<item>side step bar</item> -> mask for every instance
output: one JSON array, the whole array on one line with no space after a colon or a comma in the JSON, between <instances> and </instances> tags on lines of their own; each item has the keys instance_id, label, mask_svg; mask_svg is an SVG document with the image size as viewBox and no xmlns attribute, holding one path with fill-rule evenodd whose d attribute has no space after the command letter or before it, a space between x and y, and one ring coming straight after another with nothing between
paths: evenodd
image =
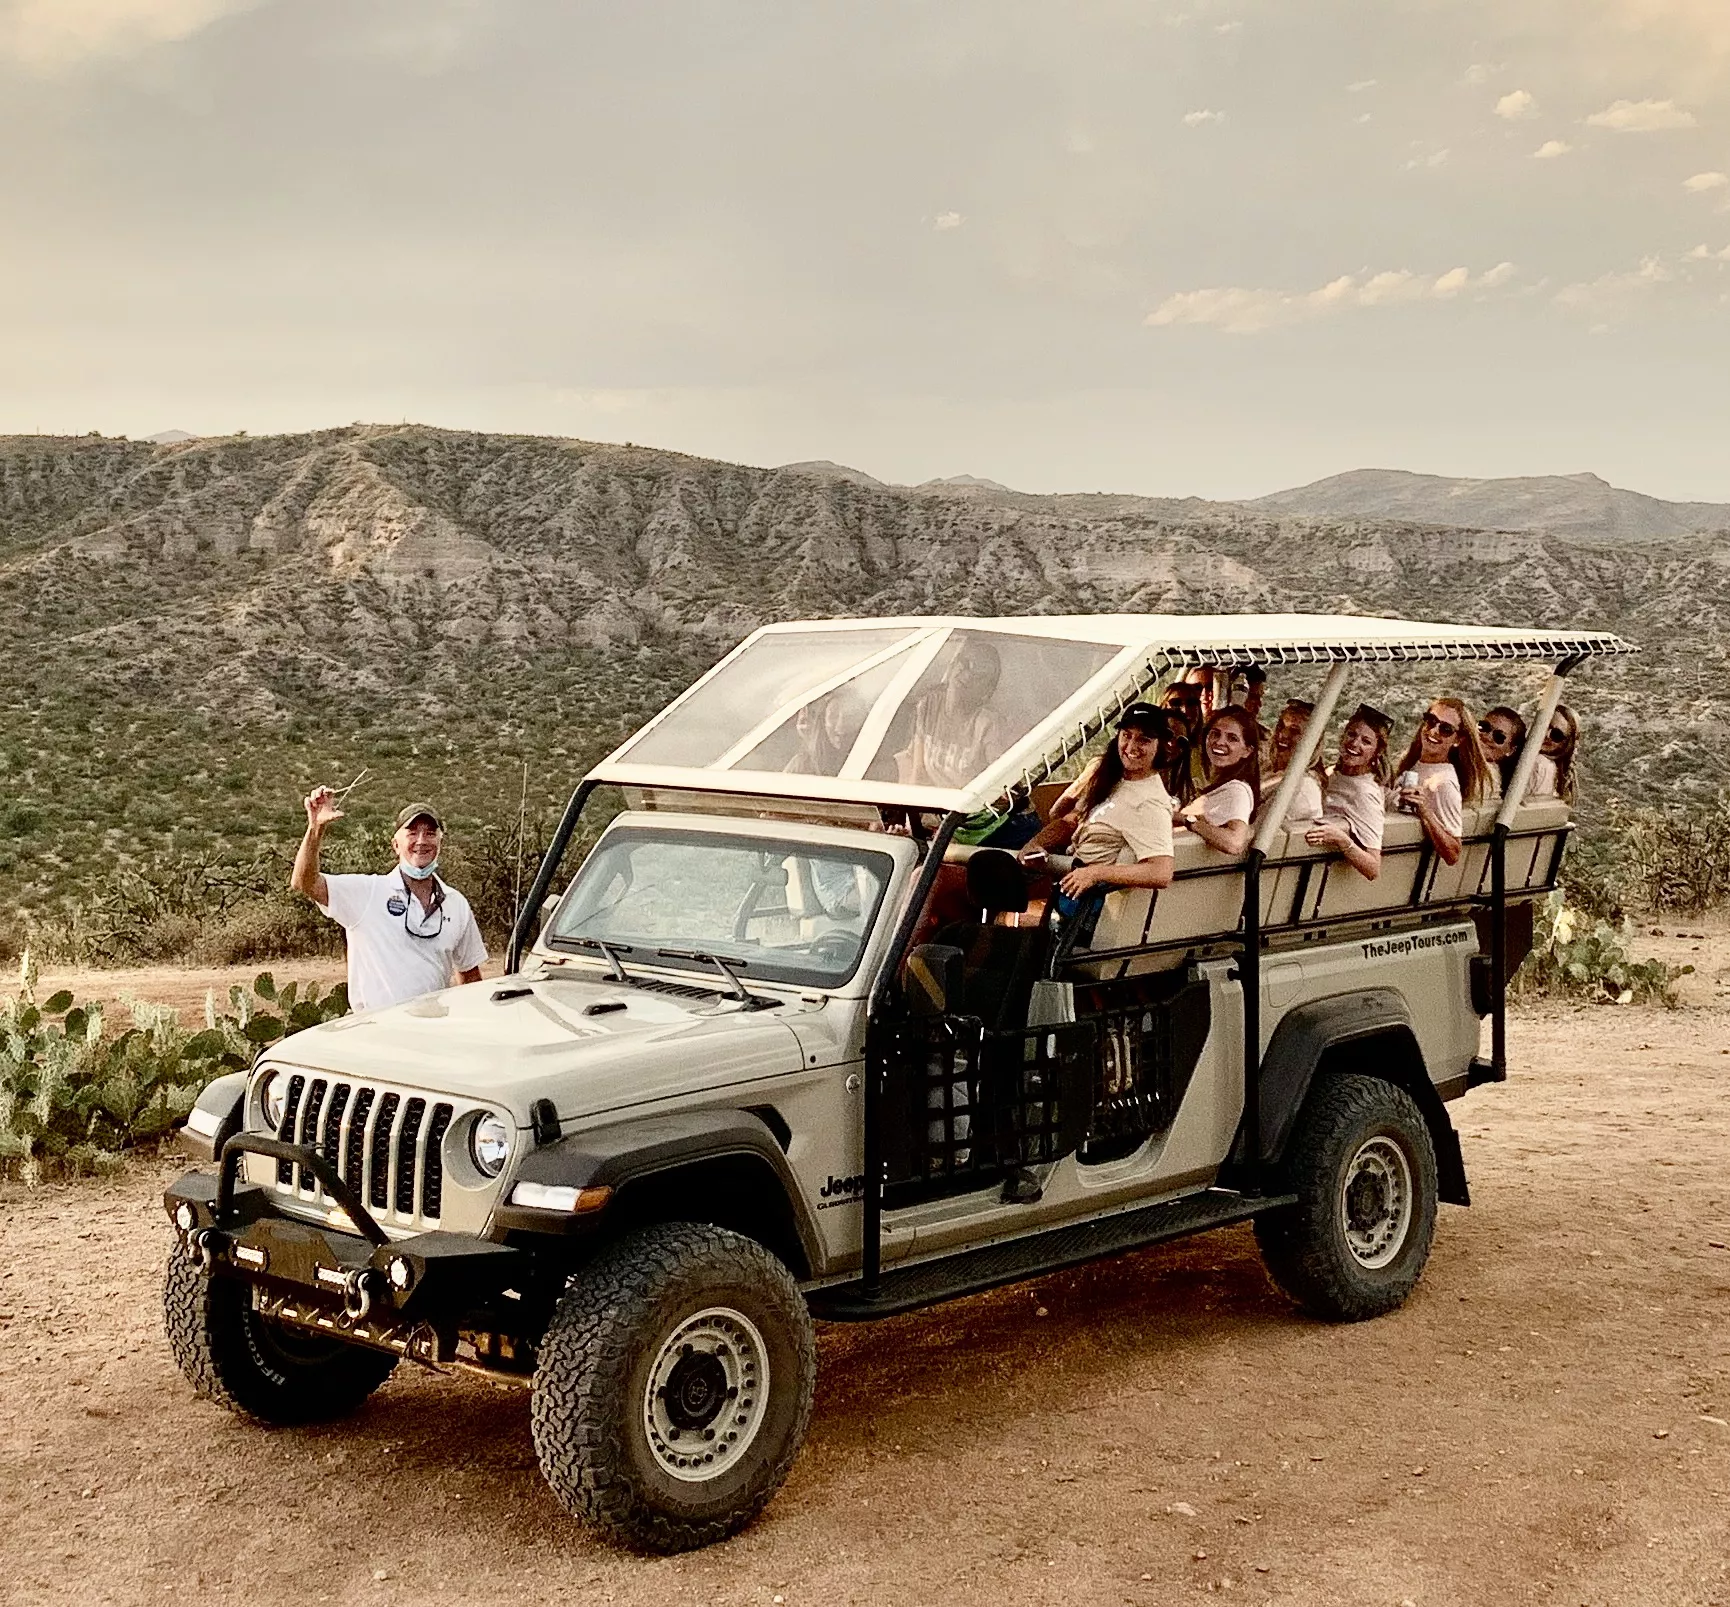
<instances>
[{"instance_id":1,"label":"side step bar","mask_svg":"<svg viewBox=\"0 0 1730 1607\"><path fill-rule=\"evenodd\" d=\"M1058 1227L883 1273L874 1296L867 1296L857 1281L811 1291L807 1302L814 1317L830 1321L865 1321L898 1314L1242 1221L1296 1203L1295 1194L1251 1196L1223 1189L1210 1189L1105 1218Z\"/></svg>"}]
</instances>

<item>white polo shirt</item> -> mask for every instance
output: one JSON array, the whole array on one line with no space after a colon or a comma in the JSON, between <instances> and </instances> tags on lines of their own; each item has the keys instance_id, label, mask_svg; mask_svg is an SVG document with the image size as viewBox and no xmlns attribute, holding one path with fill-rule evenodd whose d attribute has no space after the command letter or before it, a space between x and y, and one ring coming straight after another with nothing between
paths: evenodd
<instances>
[{"instance_id":1,"label":"white polo shirt","mask_svg":"<svg viewBox=\"0 0 1730 1607\"><path fill-rule=\"evenodd\" d=\"M461 972L480 966L488 955L466 898L443 882L444 900L439 912L429 917L406 887L401 870L382 875L354 874L325 876L329 896L320 909L346 929L349 1002L355 1011L377 1009L450 987Z\"/></svg>"}]
</instances>

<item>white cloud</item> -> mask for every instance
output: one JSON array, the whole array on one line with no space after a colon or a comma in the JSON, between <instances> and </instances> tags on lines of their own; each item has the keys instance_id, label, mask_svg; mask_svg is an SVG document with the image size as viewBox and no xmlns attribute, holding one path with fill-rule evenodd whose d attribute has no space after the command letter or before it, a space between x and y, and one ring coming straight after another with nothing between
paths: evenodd
<instances>
[{"instance_id":1,"label":"white cloud","mask_svg":"<svg viewBox=\"0 0 1730 1607\"><path fill-rule=\"evenodd\" d=\"M1374 78L1368 78L1351 83L1347 87L1347 93L1356 94L1361 93L1377 86L1378 80Z\"/></svg>"},{"instance_id":2,"label":"white cloud","mask_svg":"<svg viewBox=\"0 0 1730 1607\"><path fill-rule=\"evenodd\" d=\"M1536 98L1526 89L1516 89L1499 98L1494 109L1497 116L1510 121L1526 120L1537 116Z\"/></svg>"},{"instance_id":3,"label":"white cloud","mask_svg":"<svg viewBox=\"0 0 1730 1607\"><path fill-rule=\"evenodd\" d=\"M1215 25L1214 32L1221 34L1228 34L1242 31L1243 25L1241 20L1232 20Z\"/></svg>"},{"instance_id":4,"label":"white cloud","mask_svg":"<svg viewBox=\"0 0 1730 1607\"><path fill-rule=\"evenodd\" d=\"M1373 113L1365 112L1357 115L1354 121L1359 124L1365 124L1372 121Z\"/></svg>"},{"instance_id":5,"label":"white cloud","mask_svg":"<svg viewBox=\"0 0 1730 1607\"><path fill-rule=\"evenodd\" d=\"M1586 123L1590 126L1604 128L1619 132L1650 132L1697 126L1695 116L1668 99L1632 101L1621 98L1602 111L1587 116Z\"/></svg>"},{"instance_id":6,"label":"white cloud","mask_svg":"<svg viewBox=\"0 0 1730 1607\"><path fill-rule=\"evenodd\" d=\"M1224 111L1208 110L1197 110L1184 114L1182 121L1186 127L1196 127L1211 123L1222 123L1225 119Z\"/></svg>"},{"instance_id":7,"label":"white cloud","mask_svg":"<svg viewBox=\"0 0 1730 1607\"><path fill-rule=\"evenodd\" d=\"M1449 148L1444 147L1433 151L1422 157L1414 157L1405 163L1406 170L1413 170L1422 168L1437 169L1445 165L1449 159L1451 152Z\"/></svg>"},{"instance_id":8,"label":"white cloud","mask_svg":"<svg viewBox=\"0 0 1730 1607\"><path fill-rule=\"evenodd\" d=\"M940 231L953 230L960 227L964 221L964 215L956 211L946 211L937 215L934 221L934 228Z\"/></svg>"},{"instance_id":9,"label":"white cloud","mask_svg":"<svg viewBox=\"0 0 1730 1607\"><path fill-rule=\"evenodd\" d=\"M1463 76L1463 82L1474 87L1481 86L1487 83L1493 75L1499 69L1485 64L1475 63L1467 68Z\"/></svg>"},{"instance_id":10,"label":"white cloud","mask_svg":"<svg viewBox=\"0 0 1730 1607\"><path fill-rule=\"evenodd\" d=\"M258 0L0 0L0 57L10 57L33 71L51 73L92 57L127 54L157 44L185 39L230 13L247 9Z\"/></svg>"},{"instance_id":11,"label":"white cloud","mask_svg":"<svg viewBox=\"0 0 1730 1607\"><path fill-rule=\"evenodd\" d=\"M1569 153L1574 149L1568 142L1558 139L1551 139L1544 142L1533 154L1536 159L1553 159Z\"/></svg>"},{"instance_id":12,"label":"white cloud","mask_svg":"<svg viewBox=\"0 0 1730 1607\"><path fill-rule=\"evenodd\" d=\"M1683 181L1683 187L1691 193L1704 193L1730 185L1730 175L1720 171L1710 171L1696 174Z\"/></svg>"},{"instance_id":13,"label":"white cloud","mask_svg":"<svg viewBox=\"0 0 1730 1607\"><path fill-rule=\"evenodd\" d=\"M1635 270L1601 275L1593 281L1572 283L1559 290L1553 298L1557 305L1567 310L1597 317L1622 309L1634 298L1641 296L1672 280L1675 276L1658 255L1644 257Z\"/></svg>"},{"instance_id":14,"label":"white cloud","mask_svg":"<svg viewBox=\"0 0 1730 1607\"><path fill-rule=\"evenodd\" d=\"M1685 260L1694 261L1713 261L1730 263L1730 244L1715 252L1703 242L1685 253Z\"/></svg>"},{"instance_id":15,"label":"white cloud","mask_svg":"<svg viewBox=\"0 0 1730 1607\"><path fill-rule=\"evenodd\" d=\"M1345 274L1310 292L1238 287L1209 288L1171 295L1143 320L1151 327L1208 326L1229 334L1252 334L1279 327L1322 319L1349 310L1432 301L1449 301L1469 293L1488 292L1508 282L1516 272L1512 263L1503 262L1475 278L1465 267L1456 267L1434 278L1401 269L1367 275Z\"/></svg>"}]
</instances>

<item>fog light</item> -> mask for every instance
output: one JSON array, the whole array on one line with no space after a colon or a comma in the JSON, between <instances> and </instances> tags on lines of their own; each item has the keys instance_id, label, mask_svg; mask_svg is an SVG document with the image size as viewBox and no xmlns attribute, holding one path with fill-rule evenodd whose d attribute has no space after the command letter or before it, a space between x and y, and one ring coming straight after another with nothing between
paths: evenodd
<instances>
[{"instance_id":1,"label":"fog light","mask_svg":"<svg viewBox=\"0 0 1730 1607\"><path fill-rule=\"evenodd\" d=\"M387 1269L388 1279L393 1288L400 1292L405 1291L411 1286L414 1276L412 1264L403 1257L397 1256L389 1261Z\"/></svg>"},{"instance_id":2,"label":"fog light","mask_svg":"<svg viewBox=\"0 0 1730 1607\"><path fill-rule=\"evenodd\" d=\"M183 1201L176 1207L174 1215L175 1224L183 1232L190 1233L196 1223L196 1212L189 1202Z\"/></svg>"}]
</instances>

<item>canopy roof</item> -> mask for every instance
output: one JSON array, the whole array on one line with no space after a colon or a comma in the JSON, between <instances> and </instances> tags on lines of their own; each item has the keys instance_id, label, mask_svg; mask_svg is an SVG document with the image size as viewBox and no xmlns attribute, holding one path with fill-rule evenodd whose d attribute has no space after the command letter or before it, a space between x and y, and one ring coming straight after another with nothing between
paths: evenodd
<instances>
[{"instance_id":1,"label":"canopy roof","mask_svg":"<svg viewBox=\"0 0 1730 1607\"><path fill-rule=\"evenodd\" d=\"M1290 615L1086 615L977 618L947 616L788 622L758 630L591 772L592 779L624 785L691 789L972 812L1050 773L1170 669L1199 665L1468 660L1566 660L1638 650L1609 633L1512 629L1346 616Z\"/></svg>"}]
</instances>

